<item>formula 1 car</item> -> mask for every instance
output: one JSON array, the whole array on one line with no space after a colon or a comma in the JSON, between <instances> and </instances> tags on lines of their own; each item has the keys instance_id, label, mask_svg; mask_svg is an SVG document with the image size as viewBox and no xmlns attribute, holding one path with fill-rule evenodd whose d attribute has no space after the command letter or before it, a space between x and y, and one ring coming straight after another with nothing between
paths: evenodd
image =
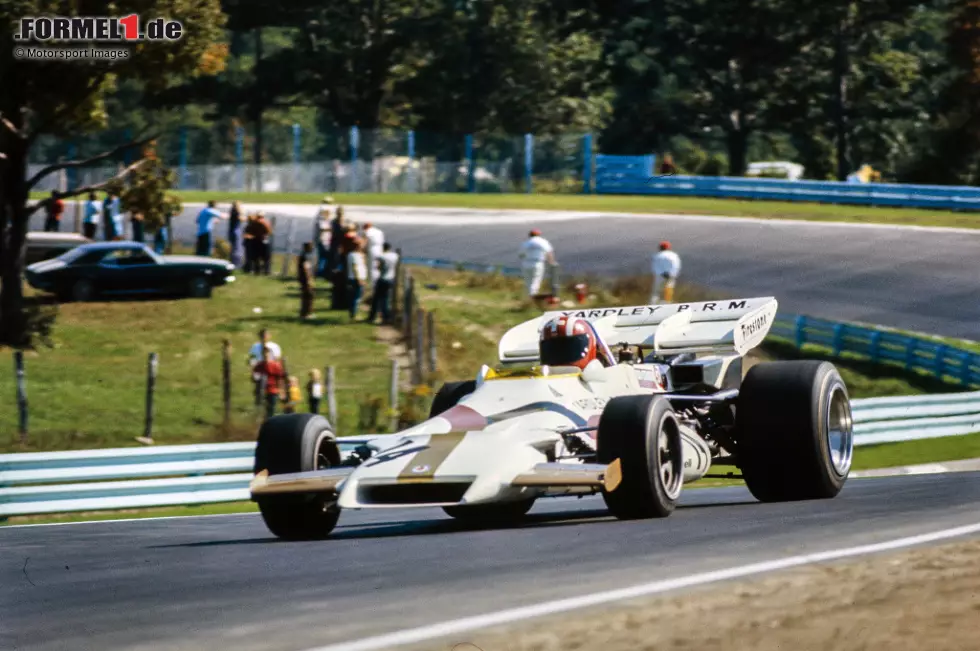
<instances>
[{"instance_id":1,"label":"formula 1 car","mask_svg":"<svg viewBox=\"0 0 980 651\"><path fill-rule=\"evenodd\" d=\"M451 517L483 523L519 522L537 498L600 493L612 514L621 519L666 517L673 511L684 484L712 476L712 466L736 466L752 494L762 502L832 498L839 493L849 474L853 452L852 416L848 391L835 367L828 362L796 361L755 364L743 375L743 356L765 338L776 314L777 300L769 297L673 305L650 305L550 312L510 329L499 342L499 366L483 366L475 380L447 383L436 394L429 419L400 433L338 438L326 418L310 414L277 415L263 423L258 438L251 492L270 531L283 539L319 539L331 533L342 509L439 506ZM583 368L541 365L538 342L544 324L561 315L574 315L588 323L599 343L598 357Z\"/></svg>"}]
</instances>

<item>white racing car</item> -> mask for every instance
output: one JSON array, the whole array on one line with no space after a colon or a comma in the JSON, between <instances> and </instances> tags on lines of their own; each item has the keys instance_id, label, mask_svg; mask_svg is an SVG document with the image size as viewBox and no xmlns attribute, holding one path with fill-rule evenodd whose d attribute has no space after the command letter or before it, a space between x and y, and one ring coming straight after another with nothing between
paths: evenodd
<instances>
[{"instance_id":1,"label":"white racing car","mask_svg":"<svg viewBox=\"0 0 980 651\"><path fill-rule=\"evenodd\" d=\"M454 518L497 523L518 521L540 497L601 493L612 514L623 519L665 517L673 511L684 484L708 477L713 465L736 466L754 497L765 502L835 497L848 477L853 453L852 419L848 391L835 367L828 362L799 361L756 364L743 377L742 356L763 341L776 315L777 301L769 297L674 305L660 305L551 312L512 328L500 341L498 368L483 367L475 380L445 384L435 396L429 420L396 434L337 438L325 417L308 414L280 415L265 421L259 433L251 492L270 531L284 539L318 539L330 534L342 509L438 506Z\"/></svg>"}]
</instances>

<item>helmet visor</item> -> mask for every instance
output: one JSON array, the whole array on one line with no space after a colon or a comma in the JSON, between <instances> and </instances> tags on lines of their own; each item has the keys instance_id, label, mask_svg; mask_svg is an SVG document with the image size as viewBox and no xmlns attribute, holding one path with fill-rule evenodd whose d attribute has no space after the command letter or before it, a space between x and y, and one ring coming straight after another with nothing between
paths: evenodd
<instances>
[{"instance_id":1,"label":"helmet visor","mask_svg":"<svg viewBox=\"0 0 980 651\"><path fill-rule=\"evenodd\" d=\"M555 366L572 365L586 358L591 343L587 334L577 335L545 339L540 342L540 359L542 364Z\"/></svg>"}]
</instances>

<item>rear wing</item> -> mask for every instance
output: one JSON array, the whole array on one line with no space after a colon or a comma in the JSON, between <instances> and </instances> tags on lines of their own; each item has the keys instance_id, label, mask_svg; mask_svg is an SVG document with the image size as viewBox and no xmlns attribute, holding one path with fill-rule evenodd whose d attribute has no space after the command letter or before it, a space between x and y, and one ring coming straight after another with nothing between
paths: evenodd
<instances>
[{"instance_id":1,"label":"rear wing","mask_svg":"<svg viewBox=\"0 0 980 651\"><path fill-rule=\"evenodd\" d=\"M537 362L539 357L538 345L541 328L551 319L564 315L577 316L590 321L601 338L609 346L626 344L648 348L665 355L691 353L743 355L762 342L771 327L779 304L774 297L732 299L694 303L553 311L514 327L500 339L497 356L502 364Z\"/></svg>"}]
</instances>

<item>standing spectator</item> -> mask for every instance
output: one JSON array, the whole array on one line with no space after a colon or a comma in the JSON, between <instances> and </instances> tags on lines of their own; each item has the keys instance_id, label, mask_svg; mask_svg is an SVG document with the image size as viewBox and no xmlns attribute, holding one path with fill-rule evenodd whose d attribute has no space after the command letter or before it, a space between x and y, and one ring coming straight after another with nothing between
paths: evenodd
<instances>
[{"instance_id":1,"label":"standing spectator","mask_svg":"<svg viewBox=\"0 0 980 651\"><path fill-rule=\"evenodd\" d=\"M271 341L269 331L263 327L258 334L259 340L250 349L247 358L247 362L252 373L252 378L255 385L256 399L257 404L261 399L260 391L262 377L256 370L258 364L262 361L264 348L269 348L272 359L281 360L281 349L279 345Z\"/></svg>"},{"instance_id":2,"label":"standing spectator","mask_svg":"<svg viewBox=\"0 0 980 651\"><path fill-rule=\"evenodd\" d=\"M347 231L347 225L344 214L343 206L336 207L334 219L331 222L331 234L328 265L330 269L335 269L339 266L341 253L340 252L344 237Z\"/></svg>"},{"instance_id":3,"label":"standing spectator","mask_svg":"<svg viewBox=\"0 0 980 651\"><path fill-rule=\"evenodd\" d=\"M316 276L322 278L327 278L327 271L329 267L330 249L332 239L331 234L331 224L330 219L333 200L331 197L325 197L322 202L315 219L314 230L317 254Z\"/></svg>"},{"instance_id":4,"label":"standing spectator","mask_svg":"<svg viewBox=\"0 0 980 651\"><path fill-rule=\"evenodd\" d=\"M298 257L298 279L300 286L301 295L300 318L304 320L308 319L314 316L312 313L314 298L314 278L312 264L310 259L313 252L313 245L310 241L303 244L301 255Z\"/></svg>"},{"instance_id":5,"label":"standing spectator","mask_svg":"<svg viewBox=\"0 0 980 651\"><path fill-rule=\"evenodd\" d=\"M60 222L65 206L64 202L60 197L60 193L56 190L51 191L51 197L46 209L46 215L44 231L49 232L56 232L60 231Z\"/></svg>"},{"instance_id":6,"label":"standing spectator","mask_svg":"<svg viewBox=\"0 0 980 651\"><path fill-rule=\"evenodd\" d=\"M681 261L679 255L672 251L669 241L661 241L660 246L660 252L654 255L652 263L653 283L653 289L650 300L650 304L658 304L662 300L666 303L672 302L675 285L681 269Z\"/></svg>"},{"instance_id":7,"label":"standing spectator","mask_svg":"<svg viewBox=\"0 0 980 651\"><path fill-rule=\"evenodd\" d=\"M372 287L379 277L378 270L378 264L380 256L383 252L384 234L382 230L374 226L371 222L365 223L363 236L366 244L366 257L369 280Z\"/></svg>"},{"instance_id":8,"label":"standing spectator","mask_svg":"<svg viewBox=\"0 0 980 651\"><path fill-rule=\"evenodd\" d=\"M166 250L167 246L168 231L166 226L161 226L157 228L154 236L153 247L154 252L158 254L164 254Z\"/></svg>"},{"instance_id":9,"label":"standing spectator","mask_svg":"<svg viewBox=\"0 0 980 651\"><path fill-rule=\"evenodd\" d=\"M145 239L144 222L144 215L140 212L133 212L131 215L132 239L136 242L143 243Z\"/></svg>"},{"instance_id":10,"label":"standing spectator","mask_svg":"<svg viewBox=\"0 0 980 651\"><path fill-rule=\"evenodd\" d=\"M262 350L262 359L254 366L253 373L259 377L258 385L262 386L264 378L265 391L266 419L271 418L275 413L278 402L284 394L288 397L287 388L285 384L285 371L280 360L273 358L271 347L265 346Z\"/></svg>"},{"instance_id":11,"label":"standing spectator","mask_svg":"<svg viewBox=\"0 0 980 651\"><path fill-rule=\"evenodd\" d=\"M120 240L123 234L120 225L121 215L119 215L119 199L111 192L107 192L106 196L103 202L102 211L104 237L105 241Z\"/></svg>"},{"instance_id":12,"label":"standing spectator","mask_svg":"<svg viewBox=\"0 0 980 651\"><path fill-rule=\"evenodd\" d=\"M90 192L88 196L88 200L85 205L85 212L83 222L83 233L86 238L93 240L96 238L98 225L100 220L100 209L97 201L95 192Z\"/></svg>"},{"instance_id":13,"label":"standing spectator","mask_svg":"<svg viewBox=\"0 0 980 651\"><path fill-rule=\"evenodd\" d=\"M529 238L522 244L519 256L522 262L522 269L526 288L529 298L539 301L540 289L545 273L547 265L555 265L554 251L552 245L541 234L541 230L534 229L529 232Z\"/></svg>"},{"instance_id":14,"label":"standing spectator","mask_svg":"<svg viewBox=\"0 0 980 651\"><path fill-rule=\"evenodd\" d=\"M283 396L284 400L283 405L283 413L295 413L297 407L302 400L302 396L298 378L295 376L289 376L287 382Z\"/></svg>"},{"instance_id":15,"label":"standing spectator","mask_svg":"<svg viewBox=\"0 0 980 651\"><path fill-rule=\"evenodd\" d=\"M371 309L368 321L373 323L378 313L380 312L383 325L390 323L390 299L391 289L396 280L396 275L399 258L397 252L393 251L390 242L384 242L383 250L379 257L380 274L374 286L371 303Z\"/></svg>"},{"instance_id":16,"label":"standing spectator","mask_svg":"<svg viewBox=\"0 0 980 651\"><path fill-rule=\"evenodd\" d=\"M359 306L365 284L368 282L368 276L363 242L357 241L353 249L348 255L348 292L347 301L350 317L352 321L355 319Z\"/></svg>"},{"instance_id":17,"label":"standing spectator","mask_svg":"<svg viewBox=\"0 0 980 651\"><path fill-rule=\"evenodd\" d=\"M240 201L234 201L229 214L228 237L230 248L230 261L238 268L242 267L244 254L243 232L244 228Z\"/></svg>"},{"instance_id":18,"label":"standing spectator","mask_svg":"<svg viewBox=\"0 0 980 651\"><path fill-rule=\"evenodd\" d=\"M307 393L309 412L313 414L319 414L319 407L323 392L323 386L321 380L321 372L317 369L312 369L309 373L309 379L307 385Z\"/></svg>"},{"instance_id":19,"label":"standing spectator","mask_svg":"<svg viewBox=\"0 0 980 651\"><path fill-rule=\"evenodd\" d=\"M196 219L197 225L197 238L196 255L201 256L211 256L213 226L214 222L220 219L226 219L228 215L225 215L216 209L216 202L212 199L198 215Z\"/></svg>"},{"instance_id":20,"label":"standing spectator","mask_svg":"<svg viewBox=\"0 0 980 651\"><path fill-rule=\"evenodd\" d=\"M256 248L259 264L259 268L255 273L261 273L268 276L271 272L271 259L272 255L271 244L271 239L273 231L272 225L265 216L263 212L259 211L256 216L257 228L259 235L256 242Z\"/></svg>"},{"instance_id":21,"label":"standing spectator","mask_svg":"<svg viewBox=\"0 0 980 651\"><path fill-rule=\"evenodd\" d=\"M255 238L257 227L257 216L254 214L248 214L243 233L244 246L245 252L245 262L244 269L245 273L250 273L257 268L258 263L255 242Z\"/></svg>"},{"instance_id":22,"label":"standing spectator","mask_svg":"<svg viewBox=\"0 0 980 651\"><path fill-rule=\"evenodd\" d=\"M672 156L669 152L663 156L659 170L659 174L663 176L669 176L677 173L677 169Z\"/></svg>"}]
</instances>

